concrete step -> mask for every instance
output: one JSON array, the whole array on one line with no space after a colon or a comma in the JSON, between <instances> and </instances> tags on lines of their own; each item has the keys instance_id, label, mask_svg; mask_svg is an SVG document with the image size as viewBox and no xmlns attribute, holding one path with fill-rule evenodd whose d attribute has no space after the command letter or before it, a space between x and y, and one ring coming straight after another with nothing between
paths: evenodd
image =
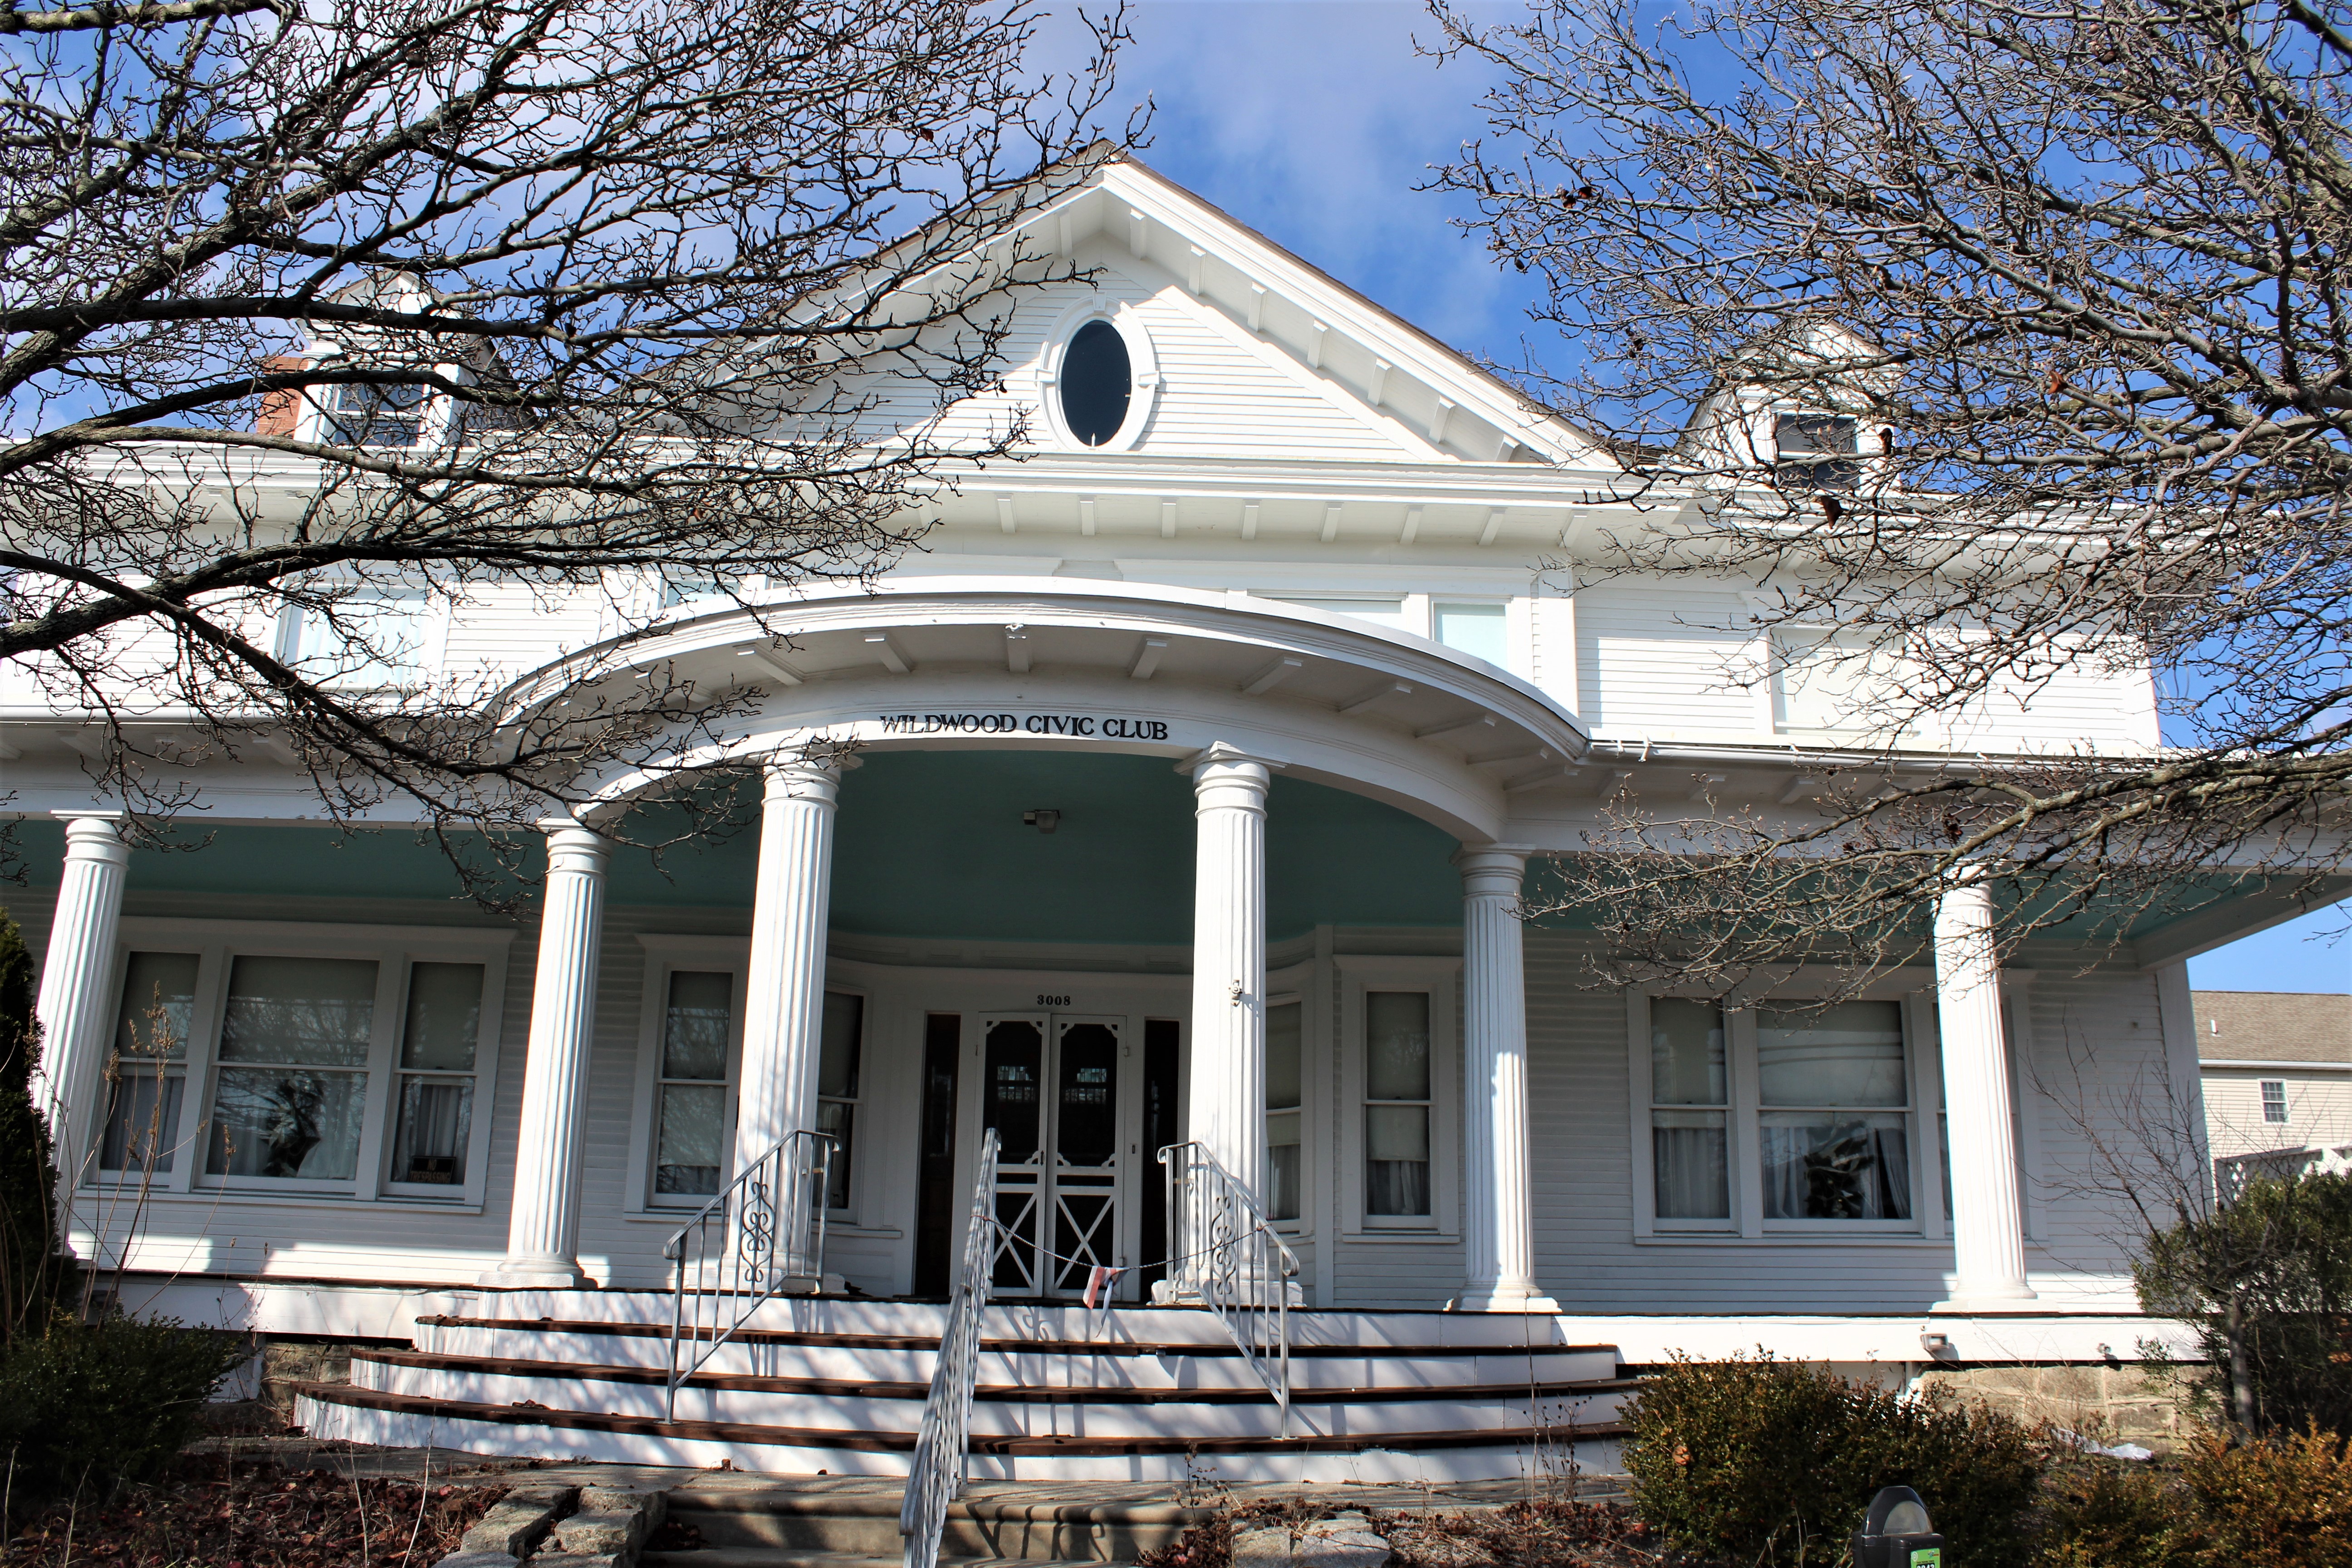
<instances>
[{"instance_id":1,"label":"concrete step","mask_svg":"<svg viewBox=\"0 0 2352 1568\"><path fill-rule=\"evenodd\" d=\"M1197 1437L1277 1436L1282 1430L1280 1411L1265 1390L1092 1389L982 1384L976 1392L972 1420L974 1436L1139 1438L1177 1432ZM1564 1419L1581 1424L1613 1418L1627 1382L1590 1384L1412 1386L1294 1390L1289 1430L1297 1435L1387 1436L1402 1441L1418 1432L1520 1427ZM352 1359L354 1383L372 1390L497 1405L529 1405L660 1420L667 1414L663 1374L653 1368L582 1366L362 1349ZM915 1432L929 1392L927 1384L871 1384L705 1373L678 1391L677 1420L782 1426L845 1432Z\"/></svg>"},{"instance_id":2,"label":"concrete step","mask_svg":"<svg viewBox=\"0 0 2352 1568\"><path fill-rule=\"evenodd\" d=\"M950 1504L941 1535L942 1556L978 1562L1132 1562L1139 1553L1172 1543L1183 1531L1213 1516L1213 1510L1166 1502L1118 1503L1008 1502L980 1498ZM672 1515L699 1530L706 1547L749 1548L816 1556L868 1555L896 1562L902 1543L898 1529L902 1495L898 1489L854 1494L813 1494L797 1489L751 1487L713 1493L688 1489L672 1494Z\"/></svg>"},{"instance_id":3,"label":"concrete step","mask_svg":"<svg viewBox=\"0 0 2352 1568\"><path fill-rule=\"evenodd\" d=\"M1544 1344L1523 1348L1402 1345L1375 1347L1293 1342L1293 1387L1484 1386L1503 1384L1593 1382L1616 1375L1614 1347ZM1257 1383L1229 1338L1212 1342L983 1340L980 1376L983 1383L1035 1386L1244 1389ZM433 1352L574 1364L667 1366L669 1347L667 1323L614 1324L428 1317L419 1321L418 1349ZM715 1373L832 1378L862 1383L928 1383L938 1342L911 1336L854 1336L746 1329L714 1351L707 1365Z\"/></svg>"},{"instance_id":4,"label":"concrete step","mask_svg":"<svg viewBox=\"0 0 2352 1568\"><path fill-rule=\"evenodd\" d=\"M1557 1319L1548 1314L1302 1310L1289 1313L1294 1344L1498 1350L1557 1340ZM1201 1309L1125 1305L1090 1311L1079 1305L996 1303L984 1310L982 1338L1076 1342L1104 1339L1164 1343L1219 1344L1227 1337L1213 1314ZM946 1319L944 1303L826 1297L776 1297L759 1306L747 1325L753 1330L911 1338L935 1344ZM449 1310L435 1316L490 1317L506 1321L667 1326L671 1321L674 1298L667 1291L521 1291L484 1298L445 1298Z\"/></svg>"},{"instance_id":5,"label":"concrete step","mask_svg":"<svg viewBox=\"0 0 2352 1568\"><path fill-rule=\"evenodd\" d=\"M1381 1435L1205 1436L1175 1431L1128 1437L978 1436L972 1441L970 1471L976 1480L1142 1481L1158 1484L1361 1483L1414 1484L1517 1477L1542 1465L1570 1458L1587 1473L1615 1473L1621 1426L1612 1422ZM437 1445L486 1454L575 1457L581 1459L812 1476L904 1476L914 1444L913 1435L709 1421L667 1422L642 1416L442 1399L341 1384L296 1384L297 1422L315 1436L390 1447Z\"/></svg>"}]
</instances>

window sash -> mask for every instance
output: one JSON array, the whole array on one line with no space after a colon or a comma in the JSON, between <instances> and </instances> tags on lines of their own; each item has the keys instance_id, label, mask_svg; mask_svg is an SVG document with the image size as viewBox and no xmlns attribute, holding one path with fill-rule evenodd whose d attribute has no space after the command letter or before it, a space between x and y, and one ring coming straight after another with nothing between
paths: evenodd
<instances>
[{"instance_id":1,"label":"window sash","mask_svg":"<svg viewBox=\"0 0 2352 1568\"><path fill-rule=\"evenodd\" d=\"M117 1017L133 1013L133 992L152 983L158 954L171 961L180 980L168 1002L175 1037L171 1056L120 1057L110 1062L85 1178L98 1184L142 1183L163 1196L219 1190L362 1204L379 1199L479 1201L482 1130L471 1110L495 1064L495 1037L482 1035L495 1013L485 1002L503 973L502 942L449 941L446 933L419 931L415 949L383 927L298 928L278 922L212 921L210 939L183 944L179 928L194 922L133 916L124 922ZM437 1132L446 1171L405 1183L404 1110L409 1081L421 1077L459 1083L457 1122ZM422 973L427 998L460 1007L457 1023L444 1017L429 1061L467 1061L463 1071L403 1069L415 977Z\"/></svg>"},{"instance_id":2,"label":"window sash","mask_svg":"<svg viewBox=\"0 0 2352 1568\"><path fill-rule=\"evenodd\" d=\"M1831 1012L1821 1038L1779 1042L1786 1051L1826 1053L1815 1083L1852 1089L1831 1096L1851 1103L1790 1104L1766 1099L1764 1007L1730 1013L1682 999L1639 994L1628 1019L1639 1031L1629 1042L1644 1090L1635 1103L1637 1159L1647 1165L1645 1227L1660 1232L1815 1233L1827 1235L1919 1234L1931 1226L1930 1173L1921 1171L1919 1079L1931 1070L1916 1032L1923 1026L1916 1005L1897 1001L1878 1020ZM1714 1012L1723 1053L1721 1069L1693 1035L1696 1017L1675 1015L1704 1005ZM1865 1036L1900 1036L1891 1057ZM1887 1102L1899 1063L1902 1099ZM1950 1213L1947 1178L1941 1215Z\"/></svg>"}]
</instances>

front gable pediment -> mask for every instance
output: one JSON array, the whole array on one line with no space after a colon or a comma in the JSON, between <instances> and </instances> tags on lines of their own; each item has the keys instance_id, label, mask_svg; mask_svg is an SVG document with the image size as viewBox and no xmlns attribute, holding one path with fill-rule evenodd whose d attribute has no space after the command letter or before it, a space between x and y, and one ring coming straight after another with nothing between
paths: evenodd
<instances>
[{"instance_id":1,"label":"front gable pediment","mask_svg":"<svg viewBox=\"0 0 2352 1568\"><path fill-rule=\"evenodd\" d=\"M1158 457L1444 464L1560 464L1586 470L1617 467L1594 441L1559 417L1532 406L1509 384L1139 163L1123 159L1103 163L992 242L1000 250L1079 271L1082 278L1020 289L1005 326L1003 391L969 399L948 416L940 435L1001 429L1010 416L1026 416L1035 447L1046 451L1129 451ZM1059 362L1077 324L1099 315L1120 325L1134 365L1138 421L1108 447L1084 447L1058 416Z\"/></svg>"}]
</instances>

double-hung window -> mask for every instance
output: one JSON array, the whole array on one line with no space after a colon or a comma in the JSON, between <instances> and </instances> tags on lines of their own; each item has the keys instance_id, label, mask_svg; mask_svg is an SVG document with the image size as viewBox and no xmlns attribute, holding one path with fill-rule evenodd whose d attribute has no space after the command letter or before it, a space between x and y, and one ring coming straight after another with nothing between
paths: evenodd
<instances>
[{"instance_id":1,"label":"double-hung window","mask_svg":"<svg viewBox=\"0 0 2352 1568\"><path fill-rule=\"evenodd\" d=\"M1267 1145L1265 1216L1276 1223L1299 1220L1303 1205L1303 1089L1304 1004L1294 1001L1268 1006L1266 1016L1265 1137Z\"/></svg>"},{"instance_id":2,"label":"double-hung window","mask_svg":"<svg viewBox=\"0 0 2352 1568\"><path fill-rule=\"evenodd\" d=\"M724 1189L740 1163L767 1152L735 1147L741 1050L742 958L701 939L649 935L638 939L648 947L647 1075L638 1136L644 1184L639 1209L698 1209ZM856 1141L865 1075L866 997L855 992L829 988L825 993L818 1052L814 1130L835 1140L827 1188L827 1207L845 1211L853 1203Z\"/></svg>"},{"instance_id":3,"label":"double-hung window","mask_svg":"<svg viewBox=\"0 0 2352 1568\"><path fill-rule=\"evenodd\" d=\"M678 970L669 973L658 1050L655 1108L656 1139L652 1186L656 1204L699 1203L719 1192L727 1164L732 1118L730 1112L734 1043L732 973Z\"/></svg>"},{"instance_id":4,"label":"double-hung window","mask_svg":"<svg viewBox=\"0 0 2352 1568\"><path fill-rule=\"evenodd\" d=\"M1332 1121L1339 1141L1335 1161L1334 1217L1343 1232L1391 1240L1450 1237L1459 1233L1459 1157L1458 961L1451 959L1343 954L1334 960L1339 979L1339 1088Z\"/></svg>"},{"instance_id":5,"label":"double-hung window","mask_svg":"<svg viewBox=\"0 0 2352 1568\"><path fill-rule=\"evenodd\" d=\"M478 1202L487 1130L478 1117L496 1060L495 997L502 986L506 934L136 919L125 920L117 1028L91 1173L99 1181L139 1180L164 1194L204 1188L325 1198Z\"/></svg>"},{"instance_id":6,"label":"double-hung window","mask_svg":"<svg viewBox=\"0 0 2352 1568\"><path fill-rule=\"evenodd\" d=\"M1764 1010L1757 1017L1757 1047L1762 1212L1766 1220L1911 1220L1914 1212L1910 1084L1900 1003L1891 1001L1853 1001L1816 1011Z\"/></svg>"},{"instance_id":7,"label":"double-hung window","mask_svg":"<svg viewBox=\"0 0 2352 1568\"><path fill-rule=\"evenodd\" d=\"M1426 1219L1433 1215L1432 1170L1433 1068L1429 993L1422 991L1371 991L1362 998L1365 1023L1363 1097L1364 1205L1367 1219Z\"/></svg>"},{"instance_id":8,"label":"double-hung window","mask_svg":"<svg viewBox=\"0 0 2352 1568\"><path fill-rule=\"evenodd\" d=\"M1917 1168L1923 1117L1935 1104L1919 1088L1934 1070L1933 1043L1916 1037L1933 1009L1892 998L1725 1010L1709 1001L1637 994L1633 999L1635 1106L1644 1195L1643 1224L1657 1232L1916 1231L1934 1189L1933 1175Z\"/></svg>"},{"instance_id":9,"label":"double-hung window","mask_svg":"<svg viewBox=\"0 0 2352 1568\"><path fill-rule=\"evenodd\" d=\"M856 1112L860 1089L865 998L853 993L827 990L824 1001L819 1072L816 1131L835 1138L827 1191L827 1207L844 1211L849 1206Z\"/></svg>"},{"instance_id":10,"label":"double-hung window","mask_svg":"<svg viewBox=\"0 0 2352 1568\"><path fill-rule=\"evenodd\" d=\"M113 1051L107 1066L107 1107L98 1151L98 1169L104 1173L172 1173L175 1167L185 1087L188 1048L200 962L194 952L136 952L127 956Z\"/></svg>"},{"instance_id":11,"label":"double-hung window","mask_svg":"<svg viewBox=\"0 0 2352 1568\"><path fill-rule=\"evenodd\" d=\"M2287 1124L2290 1119L2286 1093L2286 1086L2284 1080L2265 1079L2260 1081L2260 1094L2263 1121L2267 1124Z\"/></svg>"}]
</instances>

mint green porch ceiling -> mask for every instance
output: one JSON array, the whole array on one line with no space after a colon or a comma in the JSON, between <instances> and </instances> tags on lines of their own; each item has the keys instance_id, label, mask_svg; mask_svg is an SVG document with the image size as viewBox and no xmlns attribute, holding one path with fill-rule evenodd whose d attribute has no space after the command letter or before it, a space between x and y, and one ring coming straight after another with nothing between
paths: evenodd
<instances>
[{"instance_id":1,"label":"mint green porch ceiling","mask_svg":"<svg viewBox=\"0 0 2352 1568\"><path fill-rule=\"evenodd\" d=\"M1108 754L961 751L872 752L843 782L835 866L834 927L851 933L941 939L1181 944L1191 942L1193 817L1191 783L1162 759ZM1268 933L1279 941L1318 925L1450 927L1460 923L1460 880L1449 860L1455 842L1429 824L1365 797L1277 774L1268 798ZM134 853L128 891L304 900L303 918L319 918L316 898L449 900L457 886L437 850L400 831L340 837L323 826L223 826L191 851ZM748 827L728 838L665 851L659 870L643 850L616 852L607 897L614 905L750 910L758 835ZM17 834L38 889L0 889L0 904L49 900L63 850L62 828L50 822L23 822ZM1063 813L1053 835L1022 825L1022 813L1042 807ZM268 918L269 911L240 900L236 918ZM207 830L191 823L184 837L196 844Z\"/></svg>"}]
</instances>

